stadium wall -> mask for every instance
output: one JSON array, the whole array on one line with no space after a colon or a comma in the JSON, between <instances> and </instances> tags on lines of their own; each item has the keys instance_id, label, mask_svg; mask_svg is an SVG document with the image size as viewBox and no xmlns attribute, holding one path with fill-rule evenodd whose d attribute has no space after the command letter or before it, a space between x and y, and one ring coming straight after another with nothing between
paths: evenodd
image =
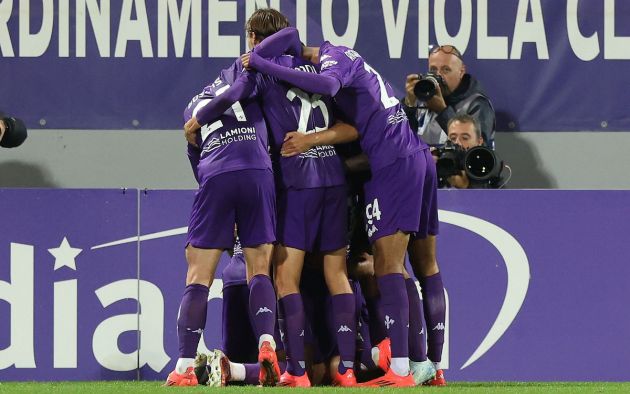
<instances>
[{"instance_id":1,"label":"stadium wall","mask_svg":"<svg viewBox=\"0 0 630 394\"><path fill-rule=\"evenodd\" d=\"M630 361L627 311L630 244L626 241L630 228L630 191L495 190L441 191L440 196L440 235L437 250L447 298L447 317L445 327L445 344L442 362L450 381L627 381ZM176 319L184 283L186 265L183 252L187 219L194 194L192 190L78 189L0 189L0 381L21 380L163 380L177 360ZM200 351L221 345L221 279L216 279L211 290L207 322ZM228 260L225 255L217 272L221 272Z\"/></svg>"},{"instance_id":2,"label":"stadium wall","mask_svg":"<svg viewBox=\"0 0 630 394\"><path fill-rule=\"evenodd\" d=\"M166 130L92 130L88 132L77 130L30 130L30 137L20 149L3 149L0 153L0 187L110 188L191 189L196 187L185 153L185 145L182 132ZM630 144L630 132L497 132L497 151L513 170L513 176L506 188L515 189L630 189L630 179L627 175L627 170L630 166L630 157L627 153L627 148Z\"/></svg>"}]
</instances>

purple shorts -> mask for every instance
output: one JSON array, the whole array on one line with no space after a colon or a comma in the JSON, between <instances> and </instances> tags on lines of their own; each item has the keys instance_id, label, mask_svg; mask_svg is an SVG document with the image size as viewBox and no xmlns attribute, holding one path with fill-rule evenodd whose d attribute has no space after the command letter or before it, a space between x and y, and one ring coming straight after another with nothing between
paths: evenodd
<instances>
[{"instance_id":1,"label":"purple shorts","mask_svg":"<svg viewBox=\"0 0 630 394\"><path fill-rule=\"evenodd\" d=\"M365 213L366 228L370 242L385 236L391 235L399 231L410 233L418 238L424 238L428 234L437 235L438 231L437 204L437 180L435 164L428 149L417 152L407 157L398 159L392 164L373 173L371 180L365 184Z\"/></svg>"},{"instance_id":2,"label":"purple shorts","mask_svg":"<svg viewBox=\"0 0 630 394\"><path fill-rule=\"evenodd\" d=\"M275 241L275 195L273 174L268 170L240 170L220 174L206 180L200 187L196 194L188 228L187 243L197 248L210 249L223 249L232 248L234 243L234 224L236 224L239 238L243 247L251 247Z\"/></svg>"},{"instance_id":3,"label":"purple shorts","mask_svg":"<svg viewBox=\"0 0 630 394\"><path fill-rule=\"evenodd\" d=\"M286 246L309 252L325 252L334 251L346 247L347 243L347 202L346 185L329 187L302 189L288 189L278 192L278 241Z\"/></svg>"}]
</instances>

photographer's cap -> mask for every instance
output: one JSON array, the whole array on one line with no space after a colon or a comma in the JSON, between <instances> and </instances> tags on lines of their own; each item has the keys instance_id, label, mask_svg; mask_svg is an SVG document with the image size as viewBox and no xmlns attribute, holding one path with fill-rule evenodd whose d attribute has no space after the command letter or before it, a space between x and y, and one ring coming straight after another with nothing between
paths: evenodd
<instances>
[{"instance_id":1,"label":"photographer's cap","mask_svg":"<svg viewBox=\"0 0 630 394\"><path fill-rule=\"evenodd\" d=\"M0 146L7 148L12 148L20 146L24 142L27 137L27 130L25 125L22 120L17 118L5 117L2 119L6 125L6 129L4 134L0 142Z\"/></svg>"}]
</instances>

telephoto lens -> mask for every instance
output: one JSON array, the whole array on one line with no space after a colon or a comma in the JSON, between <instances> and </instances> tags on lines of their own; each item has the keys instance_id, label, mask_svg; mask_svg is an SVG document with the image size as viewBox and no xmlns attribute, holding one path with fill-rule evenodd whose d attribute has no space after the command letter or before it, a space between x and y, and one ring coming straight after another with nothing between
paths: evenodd
<instances>
[{"instance_id":1,"label":"telephoto lens","mask_svg":"<svg viewBox=\"0 0 630 394\"><path fill-rule=\"evenodd\" d=\"M484 146L477 146L467 150L464 160L465 171L470 179L478 181L484 181L496 176L501 172L502 163L498 160L494 151Z\"/></svg>"}]
</instances>

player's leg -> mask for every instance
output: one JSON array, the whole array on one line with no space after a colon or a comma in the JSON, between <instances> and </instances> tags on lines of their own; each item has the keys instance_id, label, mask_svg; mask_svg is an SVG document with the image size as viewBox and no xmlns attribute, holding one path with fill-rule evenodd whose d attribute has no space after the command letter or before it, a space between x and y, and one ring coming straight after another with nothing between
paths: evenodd
<instances>
[{"instance_id":1,"label":"player's leg","mask_svg":"<svg viewBox=\"0 0 630 394\"><path fill-rule=\"evenodd\" d=\"M441 370L440 364L444 339L446 306L445 299L443 282L440 274L435 255L435 249L436 237L433 235L429 235L425 238L412 241L409 246L409 255L415 275L419 278L422 293L424 310L424 314L427 330L427 356L434 364L436 370Z\"/></svg>"},{"instance_id":2,"label":"player's leg","mask_svg":"<svg viewBox=\"0 0 630 394\"><path fill-rule=\"evenodd\" d=\"M415 232L419 227L423 186L425 174L425 165L422 161L422 151L408 157L399 159L390 165L374 172L372 178L365 186L366 204L365 212L368 236L373 243L375 271L377 279L383 313L385 317L384 321L391 343L392 359L390 369L381 380L386 384L404 386L414 385L413 377L409 374L408 341L409 305L403 273L404 260L410 233Z\"/></svg>"},{"instance_id":3,"label":"player's leg","mask_svg":"<svg viewBox=\"0 0 630 394\"><path fill-rule=\"evenodd\" d=\"M347 191L345 186L323 187L318 207L321 212L318 231L319 237L317 249L323 251L323 264L325 281L331 296L332 327L335 335L340 359L337 373L332 375L333 385L348 386L356 385L356 380L354 372L354 363L356 344L357 321L355 307L355 299L348 279L347 264Z\"/></svg>"},{"instance_id":4,"label":"player's leg","mask_svg":"<svg viewBox=\"0 0 630 394\"><path fill-rule=\"evenodd\" d=\"M231 284L223 287L222 308L222 349L225 354L230 360L243 363L249 363L257 361L258 347L258 339L255 334L249 318L249 290L245 281L241 284Z\"/></svg>"},{"instance_id":5,"label":"player's leg","mask_svg":"<svg viewBox=\"0 0 630 394\"><path fill-rule=\"evenodd\" d=\"M200 338L205 328L209 287L211 285L222 250L218 249L204 249L196 248L189 244L186 249L186 258L188 267L185 290L180 304L178 321L177 321L179 349L179 356L175 370L169 374L165 385L176 385L181 386L198 384L193 369L193 363Z\"/></svg>"},{"instance_id":6,"label":"player's leg","mask_svg":"<svg viewBox=\"0 0 630 394\"><path fill-rule=\"evenodd\" d=\"M195 373L200 384L215 387L225 386L232 384L259 385L260 364L256 363L250 363L234 362L225 354L220 350L216 349L206 355L204 354L198 354L195 360ZM280 362L282 371L286 367L286 363Z\"/></svg>"},{"instance_id":7,"label":"player's leg","mask_svg":"<svg viewBox=\"0 0 630 394\"><path fill-rule=\"evenodd\" d=\"M179 358L175 369L167 379L166 385L192 385L194 376L193 369L193 362L201 335L205 327L208 295L221 254L224 249L232 247L233 241L234 210L231 196L234 191L234 186L228 174L222 174L206 180L200 187L195 198L189 222L185 253L187 262L186 288L180 305L178 323ZM198 381L194 377L194 385Z\"/></svg>"},{"instance_id":8,"label":"player's leg","mask_svg":"<svg viewBox=\"0 0 630 394\"><path fill-rule=\"evenodd\" d=\"M410 369L413 375L416 385L422 384L435 376L436 371L432 362L427 359L426 348L426 336L423 324L423 316L424 318L423 306L415 279L405 272L405 281L409 303L409 347Z\"/></svg>"},{"instance_id":9,"label":"player's leg","mask_svg":"<svg viewBox=\"0 0 630 394\"><path fill-rule=\"evenodd\" d=\"M276 344L273 335L275 330L276 316L276 297L272 282L269 275L271 255L273 250L273 244L264 244L254 248L244 248L245 257L248 262L249 291L249 314L258 342L259 354L258 358L261 368L259 378L262 385L274 385L279 381L281 373L276 355Z\"/></svg>"},{"instance_id":10,"label":"player's leg","mask_svg":"<svg viewBox=\"0 0 630 394\"><path fill-rule=\"evenodd\" d=\"M273 248L273 244L265 244L252 248L250 247L244 248L244 253L247 264L249 295L249 311L250 317L258 342L259 349L261 344L266 341L273 344L275 349L275 341L273 338L275 328L276 314L276 296L270 276L270 265Z\"/></svg>"},{"instance_id":11,"label":"player's leg","mask_svg":"<svg viewBox=\"0 0 630 394\"><path fill-rule=\"evenodd\" d=\"M276 219L275 214L275 189L272 172L265 170L239 171L239 194L236 198L236 220L238 234L242 245L246 263L250 294L249 301L249 312L252 325L258 341L259 351L258 359L261 366L260 380L262 385L275 385L279 379L280 371L275 351L275 341L273 337L275 331L276 313L276 298L273 284L270 277L271 259L273 248L272 243L276 241L275 232Z\"/></svg>"},{"instance_id":12,"label":"player's leg","mask_svg":"<svg viewBox=\"0 0 630 394\"><path fill-rule=\"evenodd\" d=\"M329 252L324 255L324 272L327 286L331 295L333 332L335 333L340 360L336 373L332 375L333 385L349 386L356 385L356 380L354 372L354 365L357 327L355 298L349 283L346 264L346 251L344 247L333 252Z\"/></svg>"},{"instance_id":13,"label":"player's leg","mask_svg":"<svg viewBox=\"0 0 630 394\"><path fill-rule=\"evenodd\" d=\"M384 317L380 304L380 296L374 270L373 250L365 227L363 213L365 205L364 191L360 191L356 198L351 198L352 204L350 211L350 245L348 262L351 276L359 281L361 290L366 305L368 318L367 323L372 344L376 345L387 339L386 329L383 323ZM389 360L387 366L384 370L389 369Z\"/></svg>"},{"instance_id":14,"label":"player's leg","mask_svg":"<svg viewBox=\"0 0 630 394\"><path fill-rule=\"evenodd\" d=\"M308 378L305 372L306 363L304 346L305 320L304 306L299 288L305 253L305 251L277 244L274 252L275 274L275 281L278 294L281 320L283 325L281 329L284 338L283 342L287 357L287 369L281 380L280 385L295 385L299 384L306 385Z\"/></svg>"},{"instance_id":15,"label":"player's leg","mask_svg":"<svg viewBox=\"0 0 630 394\"><path fill-rule=\"evenodd\" d=\"M446 307L443 284L436 256L436 237L438 233L437 202L437 178L434 166L427 165L427 172L423 188L422 208L420 226L419 230L412 239L408 248L410 261L415 275L419 280L423 297L424 314L427 330L427 356L434 363L437 370L437 378L430 380L431 384L442 385L446 384L440 364L444 340ZM432 160L429 153L425 151L425 160L428 165Z\"/></svg>"},{"instance_id":16,"label":"player's leg","mask_svg":"<svg viewBox=\"0 0 630 394\"><path fill-rule=\"evenodd\" d=\"M409 308L403 273L404 251L405 245L401 253L400 247L408 243L408 235L401 232L377 239L374 245L375 272L381 299L381 306L384 316L384 321L391 343L391 367L398 376L405 376L409 374L408 350L408 332Z\"/></svg>"}]
</instances>

